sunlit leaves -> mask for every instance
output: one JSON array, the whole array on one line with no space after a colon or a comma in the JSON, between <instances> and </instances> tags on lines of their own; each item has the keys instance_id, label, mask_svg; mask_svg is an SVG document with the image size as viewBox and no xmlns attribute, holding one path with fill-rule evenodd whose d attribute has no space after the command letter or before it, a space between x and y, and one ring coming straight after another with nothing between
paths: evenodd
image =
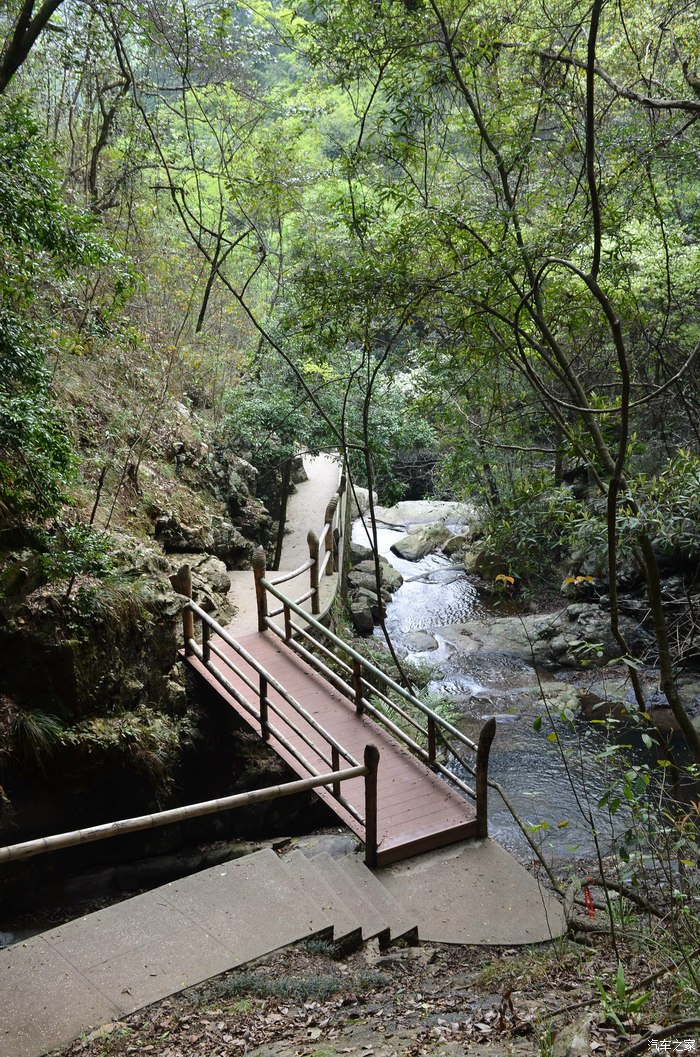
<instances>
[{"instance_id":1,"label":"sunlit leaves","mask_svg":"<svg viewBox=\"0 0 700 1057\"><path fill-rule=\"evenodd\" d=\"M0 248L3 257L0 272L0 482L0 505L6 518L27 519L54 514L66 496L66 487L74 466L70 445L51 397L50 380L45 361L47 348L54 339L43 337L49 326L43 326L34 303L53 286L61 283L74 268L116 260L115 255L95 233L93 220L64 203L53 162L35 124L22 104L4 102L0 117Z\"/></svg>"}]
</instances>

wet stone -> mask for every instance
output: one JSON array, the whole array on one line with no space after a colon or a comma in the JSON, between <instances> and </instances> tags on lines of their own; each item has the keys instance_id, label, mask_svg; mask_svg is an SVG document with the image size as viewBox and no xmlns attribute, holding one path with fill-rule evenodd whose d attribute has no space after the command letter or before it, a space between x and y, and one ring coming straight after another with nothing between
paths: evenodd
<instances>
[{"instance_id":1,"label":"wet stone","mask_svg":"<svg viewBox=\"0 0 700 1057\"><path fill-rule=\"evenodd\" d=\"M404 637L404 642L411 652L425 652L434 650L438 648L438 643L434 636L426 632L420 631L410 633Z\"/></svg>"}]
</instances>

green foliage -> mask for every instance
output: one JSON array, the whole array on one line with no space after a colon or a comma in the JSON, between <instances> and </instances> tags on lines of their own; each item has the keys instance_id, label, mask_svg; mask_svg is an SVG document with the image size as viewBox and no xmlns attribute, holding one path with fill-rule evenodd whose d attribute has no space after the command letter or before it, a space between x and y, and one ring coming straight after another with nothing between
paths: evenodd
<instances>
[{"instance_id":1,"label":"green foliage","mask_svg":"<svg viewBox=\"0 0 700 1057\"><path fill-rule=\"evenodd\" d=\"M174 767L179 758L182 742L192 734L193 729L189 720L180 717L177 721L144 705L132 712L114 716L95 716L63 731L61 738L63 743L89 752L114 753L124 757L126 764L151 776L158 784L161 792L167 791L172 783Z\"/></svg>"},{"instance_id":2,"label":"green foliage","mask_svg":"<svg viewBox=\"0 0 700 1057\"><path fill-rule=\"evenodd\" d=\"M252 460L256 466L264 466L291 458L302 448L313 447L311 435L312 427L308 405L303 395L296 391L290 382L280 385L279 380L269 374L252 382L242 384L229 394L227 402L228 418L226 428L231 437L245 449L249 451Z\"/></svg>"},{"instance_id":3,"label":"green foliage","mask_svg":"<svg viewBox=\"0 0 700 1057\"><path fill-rule=\"evenodd\" d=\"M4 247L11 255L9 266L11 275L39 275L45 263L38 257L42 251L49 255L58 274L64 274L75 263L96 265L108 259L109 255L103 243L94 237L94 219L67 205L62 194L57 168L40 133L38 124L31 116L27 105L20 101L3 102L0 120L0 229ZM7 292L7 274L2 278L3 292Z\"/></svg>"},{"instance_id":4,"label":"green foliage","mask_svg":"<svg viewBox=\"0 0 700 1057\"><path fill-rule=\"evenodd\" d=\"M369 408L366 437L361 445L349 451L348 463L358 483L368 486L367 459L372 467L373 485L383 505L392 505L402 499L411 486L417 484L423 493L431 491L431 468L435 460L436 438L431 424L421 415L411 392L402 386L400 377L395 382L381 377L373 386ZM346 420L344 429L352 436L362 436L359 419L360 409L354 401L345 405ZM422 462L427 470L420 467Z\"/></svg>"},{"instance_id":5,"label":"green foliage","mask_svg":"<svg viewBox=\"0 0 700 1057\"><path fill-rule=\"evenodd\" d=\"M612 931L613 947L617 961L611 983L595 979L604 1015L623 1033L652 996L629 986L624 967L628 956L642 952L652 965L678 966L674 984L678 1001L696 1009L700 992L700 977L695 966L695 953L700 943L698 851L700 804L691 798L685 804L678 794L695 789L699 770L695 764L678 765L661 749L662 735L652 726L649 715L628 702L616 709L622 718L611 716L596 721L586 737L579 736L569 749L559 734L563 726L573 733L580 723L568 704L553 708L545 702L549 723L535 722L536 729L548 730L547 739L560 755L579 808L578 824L586 825L598 858L601 881L596 883L605 896L606 911L600 911ZM594 795L590 780L592 775L602 792Z\"/></svg>"},{"instance_id":6,"label":"green foliage","mask_svg":"<svg viewBox=\"0 0 700 1057\"><path fill-rule=\"evenodd\" d=\"M624 513L619 518L620 532L633 538L642 525L650 537L663 553L682 551L690 558L696 558L700 552L700 457L682 449L664 467L659 473L639 480L635 490L641 498L641 513L638 520Z\"/></svg>"},{"instance_id":7,"label":"green foliage","mask_svg":"<svg viewBox=\"0 0 700 1057\"><path fill-rule=\"evenodd\" d=\"M510 497L502 501L500 506L491 510L483 524L483 537L479 547L500 566L524 580L551 583L553 566L561 559L568 539L572 519L582 507L566 487L557 488L548 485L546 473L517 482Z\"/></svg>"},{"instance_id":8,"label":"green foliage","mask_svg":"<svg viewBox=\"0 0 700 1057\"><path fill-rule=\"evenodd\" d=\"M38 709L17 709L13 714L10 734L16 752L28 763L41 763L43 759L51 755L62 742L65 730L61 720L56 716Z\"/></svg>"},{"instance_id":9,"label":"green foliage","mask_svg":"<svg viewBox=\"0 0 700 1057\"><path fill-rule=\"evenodd\" d=\"M48 579L54 581L65 579L72 582L78 575L103 576L110 570L109 549L109 542L106 534L90 525L79 524L70 526L55 525L52 533L42 532L40 535L46 549L42 557L42 567Z\"/></svg>"},{"instance_id":10,"label":"green foliage","mask_svg":"<svg viewBox=\"0 0 700 1057\"><path fill-rule=\"evenodd\" d=\"M661 555L678 555L687 560L696 558L700 551L700 457L682 449L671 458L662 460L653 473L638 474L630 479L627 489L619 501L617 519L617 556L619 564L632 558L638 548L641 535L645 533ZM569 546L576 555L584 558L603 575L607 575L607 555L608 541L606 504L604 500L594 500L572 509L570 526L567 536ZM638 510L631 511L629 499L633 494Z\"/></svg>"},{"instance_id":11,"label":"green foliage","mask_svg":"<svg viewBox=\"0 0 700 1057\"><path fill-rule=\"evenodd\" d=\"M631 1021L643 1006L648 1002L651 996L651 992L645 992L634 995L630 994L626 981L622 962L618 962L617 968L612 984L607 989L597 977L594 982L601 997L601 1007L606 1019L613 1023L622 1036L627 1034L627 1029L623 1021Z\"/></svg>"},{"instance_id":12,"label":"green foliage","mask_svg":"<svg viewBox=\"0 0 700 1057\"><path fill-rule=\"evenodd\" d=\"M60 296L60 289L72 270L104 263L114 256L96 235L94 221L65 203L61 193L59 174L35 122L22 102L2 102L0 111L0 284L0 511L13 519L43 519L55 513L66 498L66 488L76 467L65 428L53 403L47 357L56 351L48 317L52 297Z\"/></svg>"}]
</instances>

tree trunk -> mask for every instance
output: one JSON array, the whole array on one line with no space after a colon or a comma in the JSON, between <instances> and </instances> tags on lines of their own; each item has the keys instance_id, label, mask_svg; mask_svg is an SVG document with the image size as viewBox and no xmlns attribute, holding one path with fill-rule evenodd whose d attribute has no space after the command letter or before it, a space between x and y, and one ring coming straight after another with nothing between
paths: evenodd
<instances>
[{"instance_id":1,"label":"tree trunk","mask_svg":"<svg viewBox=\"0 0 700 1057\"><path fill-rule=\"evenodd\" d=\"M286 517L289 493L290 489L292 468L292 458L290 457L283 462L282 469L282 483L280 499L279 519L276 543L275 553L272 565L273 570L279 570L282 554L283 545L286 523Z\"/></svg>"}]
</instances>

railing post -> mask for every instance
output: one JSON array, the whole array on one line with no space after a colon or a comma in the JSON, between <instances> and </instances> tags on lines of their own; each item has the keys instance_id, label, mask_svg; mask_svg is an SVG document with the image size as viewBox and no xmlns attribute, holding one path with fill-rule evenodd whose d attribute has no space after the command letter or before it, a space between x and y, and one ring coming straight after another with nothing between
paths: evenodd
<instances>
[{"instance_id":1,"label":"railing post","mask_svg":"<svg viewBox=\"0 0 700 1057\"><path fill-rule=\"evenodd\" d=\"M285 641L289 642L292 636L291 627L291 612L288 604L284 603L283 607L284 615Z\"/></svg>"},{"instance_id":2,"label":"railing post","mask_svg":"<svg viewBox=\"0 0 700 1057\"><path fill-rule=\"evenodd\" d=\"M326 527L325 538L325 549L329 556L326 568L326 575L332 575L334 570L333 523L337 506L339 501L339 496L335 495L328 503L326 510L324 523Z\"/></svg>"},{"instance_id":3,"label":"railing post","mask_svg":"<svg viewBox=\"0 0 700 1057\"><path fill-rule=\"evenodd\" d=\"M376 746L370 744L365 747L364 754L364 763L367 770L365 777L365 862L368 867L375 867L377 863L377 774L380 754Z\"/></svg>"},{"instance_id":4,"label":"railing post","mask_svg":"<svg viewBox=\"0 0 700 1057\"><path fill-rule=\"evenodd\" d=\"M337 493L339 501L339 511L338 522L336 530L338 534L338 539L342 538L344 525L345 509L343 498L346 494L347 480L346 473L341 474L341 475Z\"/></svg>"},{"instance_id":5,"label":"railing post","mask_svg":"<svg viewBox=\"0 0 700 1057\"><path fill-rule=\"evenodd\" d=\"M268 683L266 678L261 672L259 682L260 714L261 735L264 740L269 740L270 736L268 721L268 700L267 696L268 688Z\"/></svg>"},{"instance_id":6,"label":"railing post","mask_svg":"<svg viewBox=\"0 0 700 1057\"><path fill-rule=\"evenodd\" d=\"M256 598L258 619L258 630L261 632L266 629L267 609L267 597L265 588L262 582L266 571L266 558L264 548L261 546L255 550L252 561L252 565L254 573Z\"/></svg>"},{"instance_id":7,"label":"railing post","mask_svg":"<svg viewBox=\"0 0 700 1057\"><path fill-rule=\"evenodd\" d=\"M364 710L363 700L364 694L364 689L362 683L362 672L360 662L356 659L352 657L352 667L354 696L356 711L357 715L361 715Z\"/></svg>"},{"instance_id":8,"label":"railing post","mask_svg":"<svg viewBox=\"0 0 700 1057\"><path fill-rule=\"evenodd\" d=\"M340 758L338 749L335 746L331 746L332 768L334 772L340 770ZM340 780L333 783L332 789L333 795L336 799L340 799L341 787Z\"/></svg>"},{"instance_id":9,"label":"railing post","mask_svg":"<svg viewBox=\"0 0 700 1057\"><path fill-rule=\"evenodd\" d=\"M208 624L203 621L202 624L202 657L205 664L209 663L211 655L210 642L211 630Z\"/></svg>"},{"instance_id":10,"label":"railing post","mask_svg":"<svg viewBox=\"0 0 700 1057\"><path fill-rule=\"evenodd\" d=\"M435 719L431 716L429 716L427 725L428 731L428 752L429 760L431 764L435 763L436 757L436 726Z\"/></svg>"},{"instance_id":11,"label":"railing post","mask_svg":"<svg viewBox=\"0 0 700 1057\"><path fill-rule=\"evenodd\" d=\"M194 624L194 614L187 604L182 612L183 632L185 653L186 657L192 655L191 639L192 641L195 635ZM191 568L189 564L184 564L179 571L179 577L181 593L191 600L192 598L192 579Z\"/></svg>"},{"instance_id":12,"label":"railing post","mask_svg":"<svg viewBox=\"0 0 700 1057\"><path fill-rule=\"evenodd\" d=\"M480 732L478 741L476 759L476 807L477 837L485 839L488 835L488 814L487 810L488 798L488 766L490 749L496 730L496 721L493 717L485 723Z\"/></svg>"},{"instance_id":13,"label":"railing post","mask_svg":"<svg viewBox=\"0 0 700 1057\"><path fill-rule=\"evenodd\" d=\"M319 585L318 565L319 563L319 540L313 530L309 530L307 537L310 558L313 563L310 569L310 587L312 591L311 599L312 607L312 614L317 616L320 612Z\"/></svg>"}]
</instances>

